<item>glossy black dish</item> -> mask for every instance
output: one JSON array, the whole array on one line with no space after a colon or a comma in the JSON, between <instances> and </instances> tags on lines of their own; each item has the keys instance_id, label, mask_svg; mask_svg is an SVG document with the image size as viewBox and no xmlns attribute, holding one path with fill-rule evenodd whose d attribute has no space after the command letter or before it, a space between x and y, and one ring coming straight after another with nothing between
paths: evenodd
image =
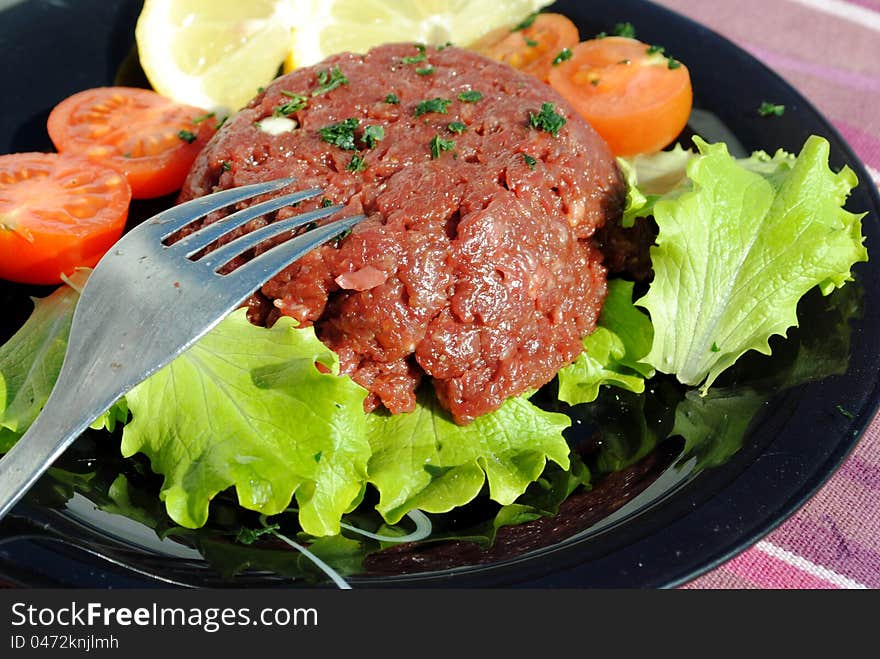
<instances>
[{"instance_id":1,"label":"glossy black dish","mask_svg":"<svg viewBox=\"0 0 880 659\"><path fill-rule=\"evenodd\" d=\"M645 446L646 436L665 437L684 394L669 382L657 380L644 397L607 394L594 407L567 410L576 420L570 443L594 456L596 429L615 434L627 458L588 492L570 497L559 514L501 535L490 549L459 542L393 550L367 556L361 572L346 579L355 587L461 587L484 586L561 587L673 587L695 577L750 545L793 513L834 473L872 419L880 400L880 269L872 261L855 267L856 281L828 298L808 294L798 311L802 326L774 344L774 357L749 356L718 385L734 399L746 390L758 392L726 416L718 440L682 460L683 440L673 437ZM242 549L206 536L192 542L158 539L168 528L149 493L158 491L158 482L138 460L123 461L114 442L105 435L86 434L58 464L65 476L46 477L0 526L0 582L21 586L97 587L311 585L307 570L295 581L278 566L286 555L276 548ZM717 34L665 9L640 0L601 0L588 3L562 1L553 7L580 24L582 38L610 28L620 21L634 22L643 41L660 44L691 68L696 106L728 127L744 151L782 149L797 152L809 134L820 134L832 142L831 167L850 166L862 180L847 208L869 212L862 224L870 254L880 239L880 199L861 163L829 123L780 77ZM44 122L52 105L78 89L114 83L131 50L139 2L90 0L67 3L33 0L0 6L0 52L9 64L2 76L8 100L0 116L0 153L51 149ZM0 342L22 325L31 307L28 296L46 292L0 282ZM133 484L143 516L140 522L111 513L113 507L103 497L121 473ZM794 366L819 343L825 352L808 377L793 378ZM786 115L769 121L755 111L766 99L786 105ZM146 217L170 200L159 200L136 207L135 216ZM475 505L461 515L488 514ZM748 77L749 86L734 85L732 81ZM634 415L647 424L633 430Z\"/></svg>"}]
</instances>

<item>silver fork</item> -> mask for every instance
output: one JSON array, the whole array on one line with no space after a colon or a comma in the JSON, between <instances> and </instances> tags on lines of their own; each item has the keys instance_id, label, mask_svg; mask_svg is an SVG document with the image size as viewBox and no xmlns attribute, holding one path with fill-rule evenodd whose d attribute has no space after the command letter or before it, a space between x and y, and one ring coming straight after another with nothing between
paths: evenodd
<instances>
[{"instance_id":1,"label":"silver fork","mask_svg":"<svg viewBox=\"0 0 880 659\"><path fill-rule=\"evenodd\" d=\"M74 313L62 370L40 416L0 462L0 520L74 439L126 392L174 359L249 297L255 290L296 259L360 222L365 216L349 217L317 227L269 249L225 275L217 272L232 259L266 241L339 212L341 206L330 206L272 223L237 238L197 259L199 253L229 232L258 217L322 194L319 187L273 198L234 213L206 226L167 246L162 241L210 212L290 185L294 179L279 180L225 190L178 205L151 218L126 234L98 263L86 283Z\"/></svg>"}]
</instances>

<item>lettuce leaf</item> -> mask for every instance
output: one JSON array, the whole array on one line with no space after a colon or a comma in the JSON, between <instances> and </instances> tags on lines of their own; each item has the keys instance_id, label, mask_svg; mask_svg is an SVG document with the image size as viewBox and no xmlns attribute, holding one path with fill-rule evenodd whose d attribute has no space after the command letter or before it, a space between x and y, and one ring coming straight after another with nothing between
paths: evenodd
<instances>
[{"instance_id":1,"label":"lettuce leaf","mask_svg":"<svg viewBox=\"0 0 880 659\"><path fill-rule=\"evenodd\" d=\"M234 486L241 506L270 515L286 510L295 495L302 529L315 536L338 534L340 515L356 506L362 496L370 452L362 403L367 392L346 377L339 377L337 356L319 342L312 329L295 329L290 319L282 319L271 329L253 327L242 309L225 319L192 348L125 396L133 418L123 430L122 451L126 457L141 451L150 459L153 470L166 477L160 494L173 520L185 527L200 527L207 521L209 501L221 491ZM317 361L331 368L334 373L322 373L314 366Z\"/></svg>"},{"instance_id":2,"label":"lettuce leaf","mask_svg":"<svg viewBox=\"0 0 880 659\"><path fill-rule=\"evenodd\" d=\"M63 285L45 298L34 299L34 310L26 322L0 349L0 453L7 451L32 423L48 399L63 363L73 312L79 297L78 289L83 285L88 276L89 270L77 270L69 280L71 285Z\"/></svg>"},{"instance_id":3,"label":"lettuce leaf","mask_svg":"<svg viewBox=\"0 0 880 659\"><path fill-rule=\"evenodd\" d=\"M658 201L653 210L660 232L651 253L655 276L647 294L635 303L649 311L654 328L654 342L646 361L663 373L673 373L682 383L707 389L719 375L750 349L769 355L769 338L797 325L796 308L799 298L816 285L826 293L851 279L850 270L856 262L868 260L861 233L861 217L841 208L858 180L848 167L835 174L828 165L830 147L826 139L810 136L795 162L781 154L772 159L754 155L752 166L744 166L729 155L724 144L710 145L695 138L701 155L689 161L686 171L695 188L677 198Z\"/></svg>"},{"instance_id":4,"label":"lettuce leaf","mask_svg":"<svg viewBox=\"0 0 880 659\"><path fill-rule=\"evenodd\" d=\"M558 399L573 405L592 402L598 397L600 385L611 385L637 393L644 391L644 380L654 375L654 368L643 361L652 346L653 330L650 319L640 310L633 305L632 299L634 283L618 279L609 282L608 293L596 330L583 339L584 350L572 364L562 369L558 375Z\"/></svg>"},{"instance_id":5,"label":"lettuce leaf","mask_svg":"<svg viewBox=\"0 0 880 659\"><path fill-rule=\"evenodd\" d=\"M428 512L445 512L470 501L478 495L487 481L490 497L503 505L512 503L543 471L548 459L568 470L569 449L562 433L571 423L566 415L544 411L529 402L527 396L509 399L500 409L478 418L467 426L457 426L432 395L422 394L415 412L396 415L370 415L370 441L373 453L369 466L370 481L380 492L380 500L377 509L390 523L396 523L408 511L416 508Z\"/></svg>"}]
</instances>

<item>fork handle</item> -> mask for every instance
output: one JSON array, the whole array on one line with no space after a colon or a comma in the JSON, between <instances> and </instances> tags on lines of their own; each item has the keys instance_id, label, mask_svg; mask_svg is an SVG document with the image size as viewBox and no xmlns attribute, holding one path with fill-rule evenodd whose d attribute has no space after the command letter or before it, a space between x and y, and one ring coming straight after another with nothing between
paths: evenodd
<instances>
[{"instance_id":1,"label":"fork handle","mask_svg":"<svg viewBox=\"0 0 880 659\"><path fill-rule=\"evenodd\" d=\"M85 410L63 405L51 404L51 395L43 411L19 440L0 460L0 521L73 441L102 413L94 413L95 406ZM74 417L70 416L72 409L80 413Z\"/></svg>"}]
</instances>

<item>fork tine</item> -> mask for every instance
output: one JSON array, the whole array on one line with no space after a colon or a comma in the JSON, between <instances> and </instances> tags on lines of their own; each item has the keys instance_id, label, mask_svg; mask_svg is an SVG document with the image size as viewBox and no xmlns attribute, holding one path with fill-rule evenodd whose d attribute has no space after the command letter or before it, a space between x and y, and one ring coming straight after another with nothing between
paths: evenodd
<instances>
[{"instance_id":1,"label":"fork tine","mask_svg":"<svg viewBox=\"0 0 880 659\"><path fill-rule=\"evenodd\" d=\"M276 245L224 276L224 281L241 296L247 296L257 287L277 274L291 263L322 244L366 219L365 214L345 218L316 228L283 243Z\"/></svg>"},{"instance_id":2,"label":"fork tine","mask_svg":"<svg viewBox=\"0 0 880 659\"><path fill-rule=\"evenodd\" d=\"M215 270L223 266L237 256L271 238L332 215L343 208L338 205L319 209L291 217L262 227L237 238L196 260L196 263Z\"/></svg>"},{"instance_id":3,"label":"fork tine","mask_svg":"<svg viewBox=\"0 0 880 659\"><path fill-rule=\"evenodd\" d=\"M322 190L318 188L313 188L308 190L300 191L271 199L231 214L190 234L169 246L171 249L185 251L186 256L189 257L206 247L222 236L258 217L322 194Z\"/></svg>"},{"instance_id":4,"label":"fork tine","mask_svg":"<svg viewBox=\"0 0 880 659\"><path fill-rule=\"evenodd\" d=\"M284 178L266 182L232 188L193 199L173 207L160 213L141 225L143 231L151 231L159 240L163 240L182 228L212 212L255 196L279 190L293 183L294 178Z\"/></svg>"}]
</instances>

